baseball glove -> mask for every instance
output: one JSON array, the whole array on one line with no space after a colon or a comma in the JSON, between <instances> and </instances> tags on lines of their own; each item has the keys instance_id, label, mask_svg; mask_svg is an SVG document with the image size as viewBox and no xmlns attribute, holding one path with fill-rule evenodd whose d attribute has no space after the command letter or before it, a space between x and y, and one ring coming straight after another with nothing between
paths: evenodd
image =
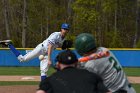
<instances>
[{"instance_id":1,"label":"baseball glove","mask_svg":"<svg viewBox=\"0 0 140 93\"><path fill-rule=\"evenodd\" d=\"M65 40L63 43L61 48L63 49L61 50L64 50L72 47L73 42L71 41L73 40Z\"/></svg>"}]
</instances>

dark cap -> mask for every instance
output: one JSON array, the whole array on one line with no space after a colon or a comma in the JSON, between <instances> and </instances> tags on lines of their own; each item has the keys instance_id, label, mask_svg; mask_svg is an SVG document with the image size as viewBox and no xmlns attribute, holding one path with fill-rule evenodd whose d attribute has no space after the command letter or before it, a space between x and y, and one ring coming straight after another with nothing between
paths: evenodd
<instances>
[{"instance_id":1,"label":"dark cap","mask_svg":"<svg viewBox=\"0 0 140 93\"><path fill-rule=\"evenodd\" d=\"M63 50L65 51L60 52L56 58L58 62L62 63L63 64L72 64L78 62L78 59L75 53L70 50Z\"/></svg>"}]
</instances>

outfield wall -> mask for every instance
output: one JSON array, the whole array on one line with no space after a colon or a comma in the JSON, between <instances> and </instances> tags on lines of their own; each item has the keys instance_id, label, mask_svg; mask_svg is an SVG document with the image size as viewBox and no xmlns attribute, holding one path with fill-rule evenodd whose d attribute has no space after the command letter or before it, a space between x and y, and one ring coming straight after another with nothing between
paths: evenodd
<instances>
[{"instance_id":1,"label":"outfield wall","mask_svg":"<svg viewBox=\"0 0 140 93\"><path fill-rule=\"evenodd\" d=\"M119 60L121 65L125 67L140 67L140 49L110 49L118 59ZM0 51L0 66L39 66L40 63L38 58L33 59L27 62L22 62L22 63L18 61L14 54L7 48L8 49L4 48L6 49L1 48ZM31 51L33 49L29 48L25 48L27 49L18 49L21 54L26 54L26 53ZM55 59L54 59L60 50L54 50L52 55L53 63ZM73 51L76 53L76 52L74 49ZM78 57L80 56L78 55L77 55Z\"/></svg>"}]
</instances>

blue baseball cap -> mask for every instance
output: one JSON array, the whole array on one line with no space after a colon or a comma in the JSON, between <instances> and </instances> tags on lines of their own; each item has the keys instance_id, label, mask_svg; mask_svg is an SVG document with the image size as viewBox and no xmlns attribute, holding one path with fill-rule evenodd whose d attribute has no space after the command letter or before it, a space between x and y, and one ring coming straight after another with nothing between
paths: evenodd
<instances>
[{"instance_id":1,"label":"blue baseball cap","mask_svg":"<svg viewBox=\"0 0 140 93\"><path fill-rule=\"evenodd\" d=\"M70 26L69 28L69 24L65 23L64 22L61 26L61 29L65 29L69 30Z\"/></svg>"}]
</instances>

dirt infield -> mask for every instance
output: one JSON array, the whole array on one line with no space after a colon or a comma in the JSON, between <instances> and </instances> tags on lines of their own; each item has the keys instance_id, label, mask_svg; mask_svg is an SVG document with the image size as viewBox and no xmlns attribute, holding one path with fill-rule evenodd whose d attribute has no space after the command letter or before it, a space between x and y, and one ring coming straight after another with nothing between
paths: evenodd
<instances>
[{"instance_id":1,"label":"dirt infield","mask_svg":"<svg viewBox=\"0 0 140 93\"><path fill-rule=\"evenodd\" d=\"M38 87L38 85L13 85L9 86L0 86L0 93L35 93ZM40 81L40 77L38 76L0 76L0 81ZM132 83L140 83L140 77L128 77L129 81Z\"/></svg>"},{"instance_id":2,"label":"dirt infield","mask_svg":"<svg viewBox=\"0 0 140 93\"><path fill-rule=\"evenodd\" d=\"M128 77L129 81L132 83L140 83L140 77Z\"/></svg>"},{"instance_id":3,"label":"dirt infield","mask_svg":"<svg viewBox=\"0 0 140 93\"><path fill-rule=\"evenodd\" d=\"M0 86L0 93L35 93L38 87L37 85L16 85L12 86Z\"/></svg>"},{"instance_id":4,"label":"dirt infield","mask_svg":"<svg viewBox=\"0 0 140 93\"><path fill-rule=\"evenodd\" d=\"M0 76L0 81L40 81L40 76ZM132 83L140 83L140 77L128 77L129 81Z\"/></svg>"},{"instance_id":5,"label":"dirt infield","mask_svg":"<svg viewBox=\"0 0 140 93\"><path fill-rule=\"evenodd\" d=\"M12 85L8 86L0 86L0 93L35 93L38 88L38 85ZM0 81L40 81L40 77L38 76L0 76Z\"/></svg>"},{"instance_id":6,"label":"dirt infield","mask_svg":"<svg viewBox=\"0 0 140 93\"><path fill-rule=\"evenodd\" d=\"M0 76L0 81L40 81L40 77L38 76Z\"/></svg>"}]
</instances>

